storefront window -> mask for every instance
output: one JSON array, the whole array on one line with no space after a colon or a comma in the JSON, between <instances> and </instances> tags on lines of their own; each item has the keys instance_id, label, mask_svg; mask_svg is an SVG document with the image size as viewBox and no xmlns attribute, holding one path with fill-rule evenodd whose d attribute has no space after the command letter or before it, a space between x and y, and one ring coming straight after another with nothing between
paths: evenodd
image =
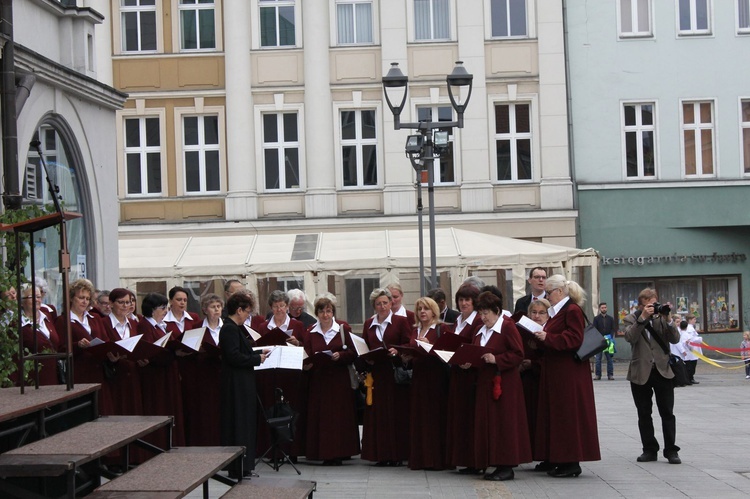
<instances>
[{"instance_id":1,"label":"storefront window","mask_svg":"<svg viewBox=\"0 0 750 499\"><path fill-rule=\"evenodd\" d=\"M641 290L647 287L654 287L658 294L660 303L670 303L674 313L684 316L691 314L697 318L697 329L706 332L714 332L737 331L742 323L739 307L740 276L725 276L665 278L632 280L615 280L614 284L619 325L622 331L624 317L638 308L637 297Z\"/></svg>"}]
</instances>

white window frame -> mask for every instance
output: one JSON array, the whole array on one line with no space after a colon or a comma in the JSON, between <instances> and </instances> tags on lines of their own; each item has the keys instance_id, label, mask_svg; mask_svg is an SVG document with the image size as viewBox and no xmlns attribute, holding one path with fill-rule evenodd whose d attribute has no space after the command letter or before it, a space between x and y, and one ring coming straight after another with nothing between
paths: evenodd
<instances>
[{"instance_id":1,"label":"white window frame","mask_svg":"<svg viewBox=\"0 0 750 499\"><path fill-rule=\"evenodd\" d=\"M274 96L277 100L277 104L255 106L254 112L255 118L256 162L256 179L259 192L269 194L303 192L306 187L306 175L305 132L304 127L305 121L303 104L284 104L283 99L283 94L278 94ZM297 113L298 140L289 144L296 144L298 149L299 167L299 178L300 184L298 188L292 188L266 189L265 184L265 172L263 132L263 114L280 114L292 112ZM280 171L280 180L282 176Z\"/></svg>"},{"instance_id":2,"label":"white window frame","mask_svg":"<svg viewBox=\"0 0 750 499\"><path fill-rule=\"evenodd\" d=\"M740 159L741 171L742 175L746 177L750 176L750 154L746 156L745 152L743 136L745 130L750 131L750 119L747 121L743 121L742 104L747 103L750 107L750 97L739 97L739 114L738 118L739 126L739 139ZM748 169L746 172L745 167L746 162L748 162Z\"/></svg>"},{"instance_id":3,"label":"white window frame","mask_svg":"<svg viewBox=\"0 0 750 499\"><path fill-rule=\"evenodd\" d=\"M737 0L735 12L736 16L736 24L737 34L744 35L750 34L750 0ZM746 26L741 26L741 21L740 10L744 8L747 17L748 17Z\"/></svg>"},{"instance_id":4,"label":"white window frame","mask_svg":"<svg viewBox=\"0 0 750 499\"><path fill-rule=\"evenodd\" d=\"M347 321L351 321L354 319L348 316L349 306L348 304L349 298L347 294L347 289L346 284L348 280L355 280L359 281L359 289L362 306L362 323L366 322L369 318L373 316L372 306L370 305L369 296L370 293L365 292L364 283L364 279L372 279L381 281L381 276L374 274L364 274L360 275L356 274L355 275L343 276L343 289L342 293L344 298L344 304L342 312L342 315L346 315ZM380 286L379 283L376 288Z\"/></svg>"},{"instance_id":5,"label":"white window frame","mask_svg":"<svg viewBox=\"0 0 750 499\"><path fill-rule=\"evenodd\" d=\"M488 96L488 115L490 119L488 128L488 135L490 147L489 152L491 169L490 173L491 183L498 185L525 184L538 182L541 177L540 163L539 159L541 154L540 147L539 126L537 114L538 104L538 96L534 94L519 94L512 100L507 96ZM514 166L511 172L511 180L499 180L497 176L497 166L496 141L503 138L509 138L512 142L512 151L515 147L515 139L531 138L531 178L519 180L517 170ZM495 133L495 125L494 118L496 105L510 105L514 106L518 104L528 104L530 116L530 133L500 135ZM515 120L511 119L511 123L515 126Z\"/></svg>"},{"instance_id":6,"label":"white window frame","mask_svg":"<svg viewBox=\"0 0 750 499\"><path fill-rule=\"evenodd\" d=\"M212 196L227 191L226 176L227 165L226 154L225 107L216 106L203 106L203 98L196 98L194 107L178 107L174 109L174 132L175 148L179 147L179 153L175 155L176 165L177 195L189 197ZM184 143L183 116L201 116L203 115L216 115L218 120L218 132L219 142L218 146L220 167L219 166L220 184L219 191L186 192L186 183L184 156L185 150ZM205 171L202 171L202 186L205 186Z\"/></svg>"},{"instance_id":7,"label":"white window frame","mask_svg":"<svg viewBox=\"0 0 750 499\"><path fill-rule=\"evenodd\" d=\"M223 4L224 0L213 0L214 4L213 8L214 12L215 48L209 48L203 49L199 48L193 49L182 49L182 25L179 12L181 10L179 0L170 0L173 13L177 11L178 15L172 16L172 47L176 47L175 51L182 53L210 53L223 51ZM199 6L207 4L197 4L195 5L187 5L183 7L188 10L197 10Z\"/></svg>"},{"instance_id":8,"label":"white window frame","mask_svg":"<svg viewBox=\"0 0 750 499\"><path fill-rule=\"evenodd\" d=\"M626 181L647 180L656 180L659 176L659 156L660 150L659 145L658 122L658 109L656 100L641 99L633 101L621 101L620 106L620 118L622 153L622 172L623 177ZM655 151L654 160L654 176L646 176L644 172L644 160L642 144L642 132L653 131L653 146ZM638 151L638 176L628 176L627 167L627 143L626 136L628 132L636 132L638 135L637 147ZM642 117L640 110L642 105L651 105L653 108L653 125L644 125L641 123ZM625 106L638 106L638 111L636 111L636 125L625 125Z\"/></svg>"},{"instance_id":9,"label":"white window frame","mask_svg":"<svg viewBox=\"0 0 750 499\"><path fill-rule=\"evenodd\" d=\"M654 33L653 0L647 0L648 26L648 31L638 31L638 24L639 12L638 0L629 0L631 7L630 15L631 19L631 24L635 30L631 31L623 31L622 4L627 0L618 0L616 9L617 19L617 26L618 34L621 39L646 38L654 38Z\"/></svg>"},{"instance_id":10,"label":"white window frame","mask_svg":"<svg viewBox=\"0 0 750 499\"><path fill-rule=\"evenodd\" d=\"M680 0L675 0L675 12L676 32L678 37L693 36L703 36L712 35L713 31L713 3L711 0L688 0L690 3L690 29L684 30L680 29ZM706 2L708 20L707 21L707 29L700 29L696 28L696 23L697 19L696 12L697 11L696 2L702 2L702 1Z\"/></svg>"},{"instance_id":11,"label":"white window frame","mask_svg":"<svg viewBox=\"0 0 750 499\"><path fill-rule=\"evenodd\" d=\"M268 2L259 0L250 0L253 14L252 16L253 30L252 49L257 50L284 50L302 48L302 31L301 4L302 0L273 0ZM283 6L294 6L295 32L295 45L289 45L261 46L261 24L260 7L270 7L272 6L280 7Z\"/></svg>"},{"instance_id":12,"label":"white window frame","mask_svg":"<svg viewBox=\"0 0 750 499\"><path fill-rule=\"evenodd\" d=\"M168 157L166 121L166 112L164 108L148 108L142 107L142 101L136 101L136 108L123 109L116 112L117 156L118 196L122 199L135 199L155 197L162 197L167 195L167 173ZM124 124L126 118L148 118L150 117L158 117L159 121L161 152L161 190L159 193L131 194L127 194L126 173L127 166L125 158L125 128Z\"/></svg>"},{"instance_id":13,"label":"white window frame","mask_svg":"<svg viewBox=\"0 0 750 499\"><path fill-rule=\"evenodd\" d=\"M111 0L111 12L117 12L117 21L112 23L113 49L114 55L138 55L160 53L164 52L163 33L163 0L155 0L155 6L133 7L126 7L121 5L121 0ZM156 11L156 50L125 51L123 45L123 25L122 12L145 11L152 11Z\"/></svg>"},{"instance_id":14,"label":"white window frame","mask_svg":"<svg viewBox=\"0 0 750 499\"><path fill-rule=\"evenodd\" d=\"M453 158L454 180L447 182L441 182L440 175L441 162L439 158L435 159L433 165L433 184L436 186L453 186L458 184L458 172L459 142L457 132L457 128L453 127L449 136L449 141L453 146ZM443 100L441 99L436 102L419 99L414 99L412 102L413 106L412 111L415 121L418 121L419 109L431 108L433 123L435 123L434 118L439 115L439 108L450 108L452 117L451 121L455 121L457 117L449 100ZM422 184L427 186L427 181Z\"/></svg>"},{"instance_id":15,"label":"white window frame","mask_svg":"<svg viewBox=\"0 0 750 499\"><path fill-rule=\"evenodd\" d=\"M383 134L381 110L380 102L370 101L372 102L344 103L334 103L335 123L334 140L337 145L335 153L335 159L337 167L337 189L346 191L357 190L382 189L384 172L383 167ZM361 131L361 111L375 111L376 139L366 139L344 140L341 136L341 111L357 111L356 119L359 127L358 132ZM357 186L345 186L343 172L343 153L341 148L346 145L357 145L358 162L357 167ZM361 145L375 145L377 160L376 168L377 180L376 185L362 185L364 170L364 166L361 160Z\"/></svg>"},{"instance_id":16,"label":"white window frame","mask_svg":"<svg viewBox=\"0 0 750 499\"><path fill-rule=\"evenodd\" d=\"M159 192L152 193L148 192L148 170L147 155L151 153L159 153L160 159L160 171L162 162L161 160L163 149L161 139L159 146L149 146L145 143L146 131L146 119L159 119L159 115L152 115L150 116L141 116L123 117L123 124L129 120L138 120L139 126L139 138L141 142L140 146L136 148L129 148L126 141L127 127L123 127L124 134L123 139L124 150L125 184L126 197L130 198L147 197L151 197L160 195L163 189L164 178L162 178ZM139 193L132 193L128 192L128 168L127 157L131 154L138 154L141 158L140 164L141 182L141 189ZM159 128L161 129L161 121L159 121Z\"/></svg>"},{"instance_id":17,"label":"white window frame","mask_svg":"<svg viewBox=\"0 0 750 499\"><path fill-rule=\"evenodd\" d=\"M456 41L456 34L457 30L456 23L456 9L455 0L449 0L449 13L450 17L449 22L449 37L444 39L416 39L415 17L414 0L407 0L407 27L408 39L410 43L440 43Z\"/></svg>"},{"instance_id":18,"label":"white window frame","mask_svg":"<svg viewBox=\"0 0 750 499\"><path fill-rule=\"evenodd\" d=\"M330 31L330 43L331 47L357 47L378 45L380 43L379 36L379 0L332 0L330 4L329 12L331 30ZM372 15L372 42L340 43L338 39L338 10L337 8L339 4L370 4Z\"/></svg>"},{"instance_id":19,"label":"white window frame","mask_svg":"<svg viewBox=\"0 0 750 499\"><path fill-rule=\"evenodd\" d=\"M680 136L681 172L683 178L689 179L704 178L716 178L718 175L718 125L716 121L716 115L717 103L716 99L710 98L698 98L694 99L681 99L679 102ZM699 130L712 130L712 151L713 171L709 174L702 173L703 169L702 160L702 151ZM695 142L696 154L696 174L686 174L685 141L685 131L692 131L697 134ZM699 106L703 103L711 103L711 124L706 124L697 122L700 118ZM689 124L685 124L683 105L693 103L696 123Z\"/></svg>"},{"instance_id":20,"label":"white window frame","mask_svg":"<svg viewBox=\"0 0 750 499\"><path fill-rule=\"evenodd\" d=\"M487 39L498 40L523 39L527 39L532 37L532 27L535 23L535 19L533 19L533 13L534 9L529 6L530 0L524 0L526 15L526 33L522 35L493 36L492 13L492 0L486 0L485 5L485 17L488 21L486 24L486 35ZM497 0L500 1L505 1L507 6L510 0ZM510 24L510 15L506 21ZM508 31L510 31L510 26L508 25Z\"/></svg>"}]
</instances>

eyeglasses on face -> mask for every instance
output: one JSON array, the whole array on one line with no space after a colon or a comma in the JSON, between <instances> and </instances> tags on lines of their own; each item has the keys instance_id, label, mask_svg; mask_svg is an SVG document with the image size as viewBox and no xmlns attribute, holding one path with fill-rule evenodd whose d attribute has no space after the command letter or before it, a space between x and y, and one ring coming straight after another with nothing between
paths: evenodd
<instances>
[{"instance_id":1,"label":"eyeglasses on face","mask_svg":"<svg viewBox=\"0 0 750 499\"><path fill-rule=\"evenodd\" d=\"M547 278L547 276L545 275L532 275L531 278L534 279L546 280Z\"/></svg>"}]
</instances>

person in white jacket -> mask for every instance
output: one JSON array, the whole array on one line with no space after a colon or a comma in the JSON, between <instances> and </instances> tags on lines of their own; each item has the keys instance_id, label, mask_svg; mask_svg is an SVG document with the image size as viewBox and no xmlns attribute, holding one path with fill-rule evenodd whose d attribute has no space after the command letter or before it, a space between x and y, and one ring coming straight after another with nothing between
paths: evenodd
<instances>
[{"instance_id":1,"label":"person in white jacket","mask_svg":"<svg viewBox=\"0 0 750 499\"><path fill-rule=\"evenodd\" d=\"M700 384L694 379L698 358L694 353L698 353L702 355L702 351L701 347L690 344L702 343L702 337L698 335L695 325L698 319L691 314L686 316L687 324L685 330L680 327L680 344L684 346L685 354L683 357L686 365L688 380L688 384Z\"/></svg>"}]
</instances>

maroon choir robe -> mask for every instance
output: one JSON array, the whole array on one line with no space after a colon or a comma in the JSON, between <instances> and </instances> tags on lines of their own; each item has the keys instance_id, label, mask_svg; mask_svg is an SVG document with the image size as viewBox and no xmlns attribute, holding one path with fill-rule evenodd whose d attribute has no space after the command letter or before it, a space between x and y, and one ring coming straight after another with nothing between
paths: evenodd
<instances>
[{"instance_id":1,"label":"maroon choir robe","mask_svg":"<svg viewBox=\"0 0 750 499\"><path fill-rule=\"evenodd\" d=\"M114 415L142 415L142 399L140 375L140 369L135 362L127 358L120 358L116 363L111 363L111 377L106 378L106 382L110 384L114 402ZM99 319L108 341L118 341L122 339L112 324L110 316ZM137 324L133 319L126 319L130 325L130 337L138 335Z\"/></svg>"},{"instance_id":2,"label":"maroon choir robe","mask_svg":"<svg viewBox=\"0 0 750 499\"><path fill-rule=\"evenodd\" d=\"M309 356L328 350L339 353L339 359L328 364L313 367L308 371L309 387L308 393L306 455L307 460L330 460L347 458L360 453L359 431L356 412L354 394L351 386L348 366L352 364L357 357L351 337L351 327L339 322L339 327L343 329L346 342L346 350L341 338L341 331L326 344L323 334L312 332L314 326L309 329L305 341L305 349Z\"/></svg>"},{"instance_id":3,"label":"maroon choir robe","mask_svg":"<svg viewBox=\"0 0 750 499\"><path fill-rule=\"evenodd\" d=\"M575 362L573 355L582 343L585 325L583 312L579 306L568 301L545 325L546 337L543 343L544 350L539 388L540 392L537 419L534 459L554 463L564 463L601 460L600 452L593 386L589 362Z\"/></svg>"},{"instance_id":4,"label":"maroon choir robe","mask_svg":"<svg viewBox=\"0 0 750 499\"><path fill-rule=\"evenodd\" d=\"M363 422L362 459L376 462L409 460L409 396L410 386L395 384L392 362L401 360L387 358L370 366L374 384L372 391L372 405L365 406ZM381 341L377 335L377 327L373 325L373 316L364 323L363 336L370 350L382 347L387 349L393 346L409 344L411 328L406 318L391 314L391 322L385 330Z\"/></svg>"},{"instance_id":5,"label":"maroon choir robe","mask_svg":"<svg viewBox=\"0 0 750 499\"><path fill-rule=\"evenodd\" d=\"M475 399L476 386L478 373L476 369L462 369L457 366L451 366L450 371L449 391L447 411L447 427L446 450L448 465L453 466L471 466L475 459L473 455ZM476 333L482 326L481 318L477 312L473 321L465 326L458 334L472 341Z\"/></svg>"},{"instance_id":6,"label":"maroon choir robe","mask_svg":"<svg viewBox=\"0 0 750 499\"><path fill-rule=\"evenodd\" d=\"M61 345L59 336L54 326L49 317L42 313L38 315L38 320L43 321L50 334L48 338L40 329L33 331L33 324L30 322L22 327L23 345L31 354L40 353L57 353ZM57 359L48 358L39 361L39 385L53 385L61 383L58 376ZM33 372L31 378L33 381ZM36 338L36 347L35 344L35 336Z\"/></svg>"},{"instance_id":7,"label":"maroon choir robe","mask_svg":"<svg viewBox=\"0 0 750 499\"><path fill-rule=\"evenodd\" d=\"M410 396L410 439L409 468L414 470L423 469L442 470L448 467L446 457L446 441L448 394L449 368L443 361L433 355L423 357L414 357L411 361L413 372ZM433 345L438 338L437 328L432 328L424 336ZM410 346L416 347L417 328L413 328ZM441 323L440 334L452 334L450 328Z\"/></svg>"},{"instance_id":8,"label":"maroon choir robe","mask_svg":"<svg viewBox=\"0 0 750 499\"><path fill-rule=\"evenodd\" d=\"M491 349L497 364L485 364L477 369L478 374L475 399L474 450L474 468L482 469L491 466L514 466L531 461L531 449L528 437L528 430L523 389L519 371L519 367L523 359L523 347L520 335L513 321L503 317L499 332L493 331L485 346ZM493 393L496 374L500 374L501 396L495 401ZM481 345L482 334L476 334L472 344Z\"/></svg>"},{"instance_id":9,"label":"maroon choir robe","mask_svg":"<svg viewBox=\"0 0 750 499\"><path fill-rule=\"evenodd\" d=\"M141 387L143 399L143 415L170 415L174 417L174 425L172 429L172 446L181 447L185 445L183 408L181 383L176 361L173 352L166 350L163 358L149 359L149 364L141 369ZM138 323L138 334L143 334L141 341L153 343L163 337L166 333L160 328L151 324L146 317L141 317ZM165 445L166 429L162 429L152 438L147 439L153 444L161 447Z\"/></svg>"},{"instance_id":10,"label":"maroon choir robe","mask_svg":"<svg viewBox=\"0 0 750 499\"><path fill-rule=\"evenodd\" d=\"M106 382L104 375L104 363L108 360L95 359L87 353L86 348L82 348L77 344L83 339L90 341L97 338L103 341L109 341L109 337L104 329L99 316L86 312L91 333L78 321L70 320L71 335L73 350L73 361L74 383L99 383L101 387L97 395L98 401L98 411L100 415L115 415L115 405L112 392L112 385ZM66 321L64 316L59 316L56 322L56 327L62 345L67 345L67 336Z\"/></svg>"}]
</instances>

